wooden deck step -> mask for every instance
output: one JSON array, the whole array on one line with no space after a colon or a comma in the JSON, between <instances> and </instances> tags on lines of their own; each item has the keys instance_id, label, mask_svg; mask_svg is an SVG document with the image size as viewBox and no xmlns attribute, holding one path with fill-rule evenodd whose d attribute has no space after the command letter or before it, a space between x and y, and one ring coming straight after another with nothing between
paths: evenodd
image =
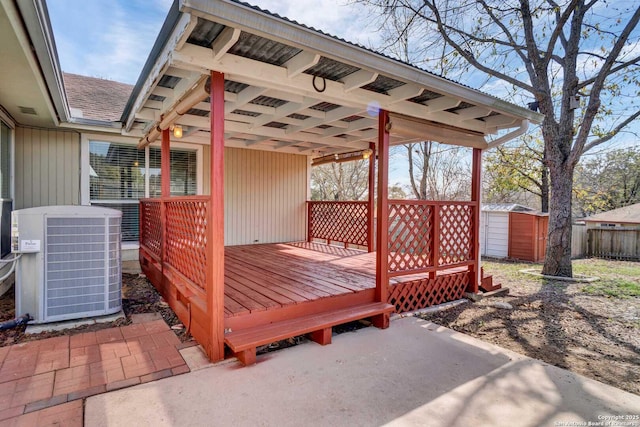
<instances>
[{"instance_id":1,"label":"wooden deck step","mask_svg":"<svg viewBox=\"0 0 640 427\"><path fill-rule=\"evenodd\" d=\"M347 308L292 319L231 332L225 335L225 342L243 364L248 365L255 363L257 347L263 345L300 335L311 333L311 338L322 345L331 344L332 327L344 323L372 317L374 325L381 328L389 327L389 314L394 311L394 305L380 302L363 304Z\"/></svg>"},{"instance_id":2,"label":"wooden deck step","mask_svg":"<svg viewBox=\"0 0 640 427\"><path fill-rule=\"evenodd\" d=\"M501 289L501 284L494 284L493 281L493 276L483 276L481 282L480 287L483 291L488 292L490 292L496 290Z\"/></svg>"}]
</instances>

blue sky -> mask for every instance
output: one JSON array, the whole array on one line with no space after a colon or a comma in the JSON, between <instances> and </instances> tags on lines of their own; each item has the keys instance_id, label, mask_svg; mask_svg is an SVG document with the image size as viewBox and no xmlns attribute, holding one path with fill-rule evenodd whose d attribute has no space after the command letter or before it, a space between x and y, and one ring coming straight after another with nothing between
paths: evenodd
<instances>
[{"instance_id":1,"label":"blue sky","mask_svg":"<svg viewBox=\"0 0 640 427\"><path fill-rule=\"evenodd\" d=\"M108 79L133 84L137 79L171 5L173 0L112 0L108 1L86 0L49 0L47 4L56 42L61 68L66 72ZM375 44L376 36L374 32L363 31L361 25L354 25L354 15L362 18L361 14L354 13L353 6L346 5L339 0L251 0L250 3L332 34L367 45Z\"/></svg>"}]
</instances>

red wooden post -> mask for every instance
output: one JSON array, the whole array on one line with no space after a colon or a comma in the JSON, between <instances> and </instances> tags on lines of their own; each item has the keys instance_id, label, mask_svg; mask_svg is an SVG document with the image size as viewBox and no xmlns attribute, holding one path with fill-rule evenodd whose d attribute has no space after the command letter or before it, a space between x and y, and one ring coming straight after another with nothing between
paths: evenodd
<instances>
[{"instance_id":1,"label":"red wooden post","mask_svg":"<svg viewBox=\"0 0 640 427\"><path fill-rule=\"evenodd\" d=\"M207 349L207 353L211 361L223 360L224 356L224 74L212 70L210 80L210 139L210 199L207 211L206 250L206 303L209 322L210 341Z\"/></svg>"},{"instance_id":2,"label":"red wooden post","mask_svg":"<svg viewBox=\"0 0 640 427\"><path fill-rule=\"evenodd\" d=\"M479 239L480 231L480 209L481 185L482 149L475 148L473 149L472 172L471 195L471 201L474 202L472 206L473 212L472 237L473 244L472 249L472 259L474 262L472 269L473 279L467 288L467 292L478 293L481 279L480 260L480 243Z\"/></svg>"},{"instance_id":3,"label":"red wooden post","mask_svg":"<svg viewBox=\"0 0 640 427\"><path fill-rule=\"evenodd\" d=\"M374 251L374 224L375 194L375 169L376 147L375 143L371 142L370 141L369 148L372 152L369 158L368 192L367 229L367 242L368 252Z\"/></svg>"},{"instance_id":4,"label":"red wooden post","mask_svg":"<svg viewBox=\"0 0 640 427\"><path fill-rule=\"evenodd\" d=\"M160 205L161 235L161 264L163 268L166 261L166 251L167 229L166 200L163 199L170 197L170 130L167 128L162 131L161 142L161 201Z\"/></svg>"},{"instance_id":5,"label":"red wooden post","mask_svg":"<svg viewBox=\"0 0 640 427\"><path fill-rule=\"evenodd\" d=\"M388 217L389 219L388 192L389 146L389 133L387 129L388 117L388 112L385 110L380 110L379 115L378 128L378 192L377 215L376 258L376 288L375 297L378 302L388 302L388 287L389 283L388 272Z\"/></svg>"},{"instance_id":6,"label":"red wooden post","mask_svg":"<svg viewBox=\"0 0 640 427\"><path fill-rule=\"evenodd\" d=\"M161 197L163 198L170 197L170 132L169 128L162 130L161 151Z\"/></svg>"}]
</instances>

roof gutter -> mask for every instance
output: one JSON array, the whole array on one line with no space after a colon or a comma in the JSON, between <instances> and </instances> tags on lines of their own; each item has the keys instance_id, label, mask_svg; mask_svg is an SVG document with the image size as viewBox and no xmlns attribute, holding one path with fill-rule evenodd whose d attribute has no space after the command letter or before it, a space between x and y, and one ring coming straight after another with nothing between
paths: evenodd
<instances>
[{"instance_id":1,"label":"roof gutter","mask_svg":"<svg viewBox=\"0 0 640 427\"><path fill-rule=\"evenodd\" d=\"M522 120L520 127L488 143L486 149L491 149L504 144L524 134L528 130L529 124L529 120Z\"/></svg>"},{"instance_id":2,"label":"roof gutter","mask_svg":"<svg viewBox=\"0 0 640 427\"><path fill-rule=\"evenodd\" d=\"M54 120L61 122L66 122L71 118L58 57L47 8L44 0L17 1L16 3L21 15L33 49L50 98L52 102L55 112Z\"/></svg>"}]
</instances>

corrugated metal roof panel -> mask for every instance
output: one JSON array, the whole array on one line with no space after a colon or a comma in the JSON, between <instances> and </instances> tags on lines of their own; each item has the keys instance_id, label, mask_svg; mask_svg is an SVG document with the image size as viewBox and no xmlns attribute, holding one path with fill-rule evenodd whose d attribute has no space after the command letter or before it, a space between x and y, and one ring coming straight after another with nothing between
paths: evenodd
<instances>
[{"instance_id":1,"label":"corrugated metal roof panel","mask_svg":"<svg viewBox=\"0 0 640 427\"><path fill-rule=\"evenodd\" d=\"M383 75L379 75L374 82L367 84L361 88L364 89L379 93L383 93L385 94L390 90L405 85L406 83L400 81Z\"/></svg>"},{"instance_id":2,"label":"corrugated metal roof panel","mask_svg":"<svg viewBox=\"0 0 640 427\"><path fill-rule=\"evenodd\" d=\"M167 88L173 89L181 79L180 77L177 77L165 74L162 77L158 83L158 86L162 87Z\"/></svg>"},{"instance_id":3,"label":"corrugated metal roof panel","mask_svg":"<svg viewBox=\"0 0 640 427\"><path fill-rule=\"evenodd\" d=\"M442 97L443 95L439 93L427 90L424 90L420 95L409 99L409 101L417 103L423 104L428 101L431 100Z\"/></svg>"},{"instance_id":4,"label":"corrugated metal roof panel","mask_svg":"<svg viewBox=\"0 0 640 427\"><path fill-rule=\"evenodd\" d=\"M311 109L324 112L328 112L340 107L340 105L335 104L327 102L322 102L308 108L310 108Z\"/></svg>"},{"instance_id":5,"label":"corrugated metal roof panel","mask_svg":"<svg viewBox=\"0 0 640 427\"><path fill-rule=\"evenodd\" d=\"M358 120L363 119L363 117L358 115L353 115L342 119L340 120L348 123L353 122Z\"/></svg>"},{"instance_id":6,"label":"corrugated metal roof panel","mask_svg":"<svg viewBox=\"0 0 640 427\"><path fill-rule=\"evenodd\" d=\"M252 104L270 107L275 108L279 107L288 103L288 101L283 100L275 98L264 96L260 96L249 102Z\"/></svg>"},{"instance_id":7,"label":"corrugated metal roof panel","mask_svg":"<svg viewBox=\"0 0 640 427\"><path fill-rule=\"evenodd\" d=\"M481 208L482 211L501 212L529 212L534 211L534 209L522 205L516 204L510 204L492 203L490 204L483 204Z\"/></svg>"},{"instance_id":8,"label":"corrugated metal roof panel","mask_svg":"<svg viewBox=\"0 0 640 427\"><path fill-rule=\"evenodd\" d=\"M270 122L264 125L265 127L278 128L282 129L287 127L288 125L284 123L273 121L274 122Z\"/></svg>"},{"instance_id":9,"label":"corrugated metal roof panel","mask_svg":"<svg viewBox=\"0 0 640 427\"><path fill-rule=\"evenodd\" d=\"M185 114L192 115L203 117L208 117L209 115L209 111L194 108L190 108Z\"/></svg>"},{"instance_id":10,"label":"corrugated metal roof panel","mask_svg":"<svg viewBox=\"0 0 640 427\"><path fill-rule=\"evenodd\" d=\"M229 53L271 64L279 66L283 64L296 55L301 52L301 49L296 48L271 40L244 32L242 32L238 40L229 51Z\"/></svg>"},{"instance_id":11,"label":"corrugated metal roof panel","mask_svg":"<svg viewBox=\"0 0 640 427\"><path fill-rule=\"evenodd\" d=\"M253 117L257 117L261 115L261 113L243 110L237 109L231 112L234 114L235 114Z\"/></svg>"},{"instance_id":12,"label":"corrugated metal roof panel","mask_svg":"<svg viewBox=\"0 0 640 427\"><path fill-rule=\"evenodd\" d=\"M242 83L237 82L230 80L225 80L224 85L226 93L227 92L234 93L238 93L250 86L249 85Z\"/></svg>"},{"instance_id":13,"label":"corrugated metal roof panel","mask_svg":"<svg viewBox=\"0 0 640 427\"><path fill-rule=\"evenodd\" d=\"M225 27L224 25L206 20L202 18L198 17L196 26L195 27L187 40L188 43L194 44L205 47L210 47L212 43Z\"/></svg>"},{"instance_id":14,"label":"corrugated metal roof panel","mask_svg":"<svg viewBox=\"0 0 640 427\"><path fill-rule=\"evenodd\" d=\"M309 118L310 116L305 115L297 113L294 113L287 116L287 117L299 120L305 120Z\"/></svg>"},{"instance_id":15,"label":"corrugated metal roof panel","mask_svg":"<svg viewBox=\"0 0 640 427\"><path fill-rule=\"evenodd\" d=\"M337 81L359 70L359 68L330 59L325 57L321 57L318 63L314 66L306 70L305 73L319 77L325 78L333 81Z\"/></svg>"}]
</instances>

